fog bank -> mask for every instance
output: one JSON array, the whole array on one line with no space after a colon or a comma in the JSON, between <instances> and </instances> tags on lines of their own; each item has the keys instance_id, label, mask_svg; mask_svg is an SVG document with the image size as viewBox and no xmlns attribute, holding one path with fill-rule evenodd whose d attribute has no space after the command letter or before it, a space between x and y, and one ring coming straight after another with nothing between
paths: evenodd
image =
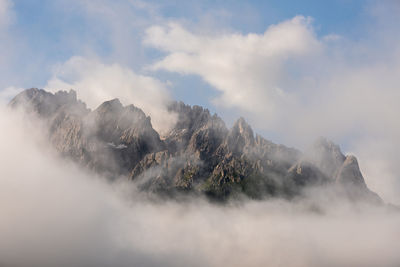
<instances>
[{"instance_id":1,"label":"fog bank","mask_svg":"<svg viewBox=\"0 0 400 267\"><path fill-rule=\"evenodd\" d=\"M222 205L211 204L201 199L192 199L161 201L150 199L143 193L139 193L132 183L122 181L111 184L103 179L60 158L47 143L46 135L40 130L39 122L24 119L23 115L10 112L2 107L0 111L1 142L0 147L0 266L217 266L399 266L400 260L397 245L400 234L400 215L386 209L366 206L351 206L338 201L334 202L313 199L323 207L316 212L308 202L262 201L247 201Z\"/></svg>"}]
</instances>

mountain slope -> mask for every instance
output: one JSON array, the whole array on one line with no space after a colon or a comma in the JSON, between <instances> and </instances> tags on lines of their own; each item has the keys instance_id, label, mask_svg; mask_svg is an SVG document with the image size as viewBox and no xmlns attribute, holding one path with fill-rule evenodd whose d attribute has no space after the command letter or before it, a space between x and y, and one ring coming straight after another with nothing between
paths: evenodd
<instances>
[{"instance_id":1,"label":"mountain slope","mask_svg":"<svg viewBox=\"0 0 400 267\"><path fill-rule=\"evenodd\" d=\"M22 107L45 121L48 126L49 139L61 154L112 179L123 176L136 181L142 189L171 194L178 192L191 192L205 194L216 199L223 199L242 194L252 198L279 197L291 198L301 195L304 188L315 186L331 187L342 192L350 199L380 203L381 199L367 188L355 157L343 155L339 147L323 138L317 140L312 149L304 154L295 149L275 144L254 133L243 118L238 119L230 130L228 129L222 119L199 106L188 106L181 102L172 102L168 111L175 113L179 119L172 130L161 138L151 125L151 119L140 109L132 105L124 106L116 99L104 102L93 111L86 108L85 104L78 100L75 91L66 92L62 91L52 94L40 89L33 88L18 94L8 105L13 108Z\"/></svg>"}]
</instances>

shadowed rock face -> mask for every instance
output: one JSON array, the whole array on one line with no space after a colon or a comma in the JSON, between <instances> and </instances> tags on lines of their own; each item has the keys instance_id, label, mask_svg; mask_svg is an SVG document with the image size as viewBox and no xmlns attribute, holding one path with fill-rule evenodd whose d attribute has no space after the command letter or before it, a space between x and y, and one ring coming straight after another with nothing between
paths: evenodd
<instances>
[{"instance_id":1,"label":"shadowed rock face","mask_svg":"<svg viewBox=\"0 0 400 267\"><path fill-rule=\"evenodd\" d=\"M326 139L320 138L309 151L304 154L295 149L275 144L254 133L243 118L238 119L230 130L228 129L222 119L199 106L188 106L181 102L174 102L169 107L169 111L177 115L178 121L171 131L162 137L153 129L150 118L140 109L132 105L123 106L118 99L106 101L93 111L87 109L85 104L78 100L74 91L67 92L61 91L53 94L37 89L29 89L16 96L8 105L13 108L22 107L45 121L48 125L49 139L60 153L83 165L114 179L120 176L126 176L135 181L144 189L171 194L181 191L199 193L218 199L244 194L251 198L280 197L290 198L300 195L304 188L315 186L329 186L337 188L351 199L380 203L381 199L367 188L355 157L343 155L339 147Z\"/></svg>"}]
</instances>

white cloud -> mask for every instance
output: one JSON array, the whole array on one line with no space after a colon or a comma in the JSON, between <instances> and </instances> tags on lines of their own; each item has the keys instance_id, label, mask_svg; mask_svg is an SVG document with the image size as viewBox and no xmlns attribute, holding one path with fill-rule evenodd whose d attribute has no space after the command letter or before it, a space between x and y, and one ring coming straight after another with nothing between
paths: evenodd
<instances>
[{"instance_id":1,"label":"white cloud","mask_svg":"<svg viewBox=\"0 0 400 267\"><path fill-rule=\"evenodd\" d=\"M370 147L369 142L376 139L379 144L389 142L392 146L386 146L385 154L394 156L389 158L383 154L378 155L389 161L384 166L396 166L395 162L400 156L400 143L398 139L400 128L398 121L400 92L398 88L400 73L400 51L398 47L398 30L385 31L385 37L373 35L361 42L352 42L335 34L319 37L314 32L311 19L299 16L271 26L262 34L249 33L245 35L237 33L218 35L204 35L190 32L178 24L151 27L146 31L145 44L166 52L165 56L150 67L155 70L164 70L179 73L183 75L194 74L199 76L221 93L213 102L221 114L232 109L248 118L256 128L273 133L283 142L298 146L302 146L322 134L340 143L344 142L348 144L348 148L363 155L361 161L370 163L376 150L369 150L370 156L359 148ZM400 203L400 185L391 181L400 179L398 172L386 177L375 177L376 172L389 173L388 168L366 173L367 182L377 179L383 179L387 181L381 183L371 182L372 188L388 200ZM361 147L358 140L366 140ZM383 40L381 45L377 40ZM370 166L364 170L371 170Z\"/></svg>"},{"instance_id":2,"label":"white cloud","mask_svg":"<svg viewBox=\"0 0 400 267\"><path fill-rule=\"evenodd\" d=\"M155 129L162 132L167 130L175 124L175 115L167 112L167 106L170 101L169 93L165 85L156 79L151 77L138 74L129 69L117 64L106 65L98 61L80 57L73 57L66 62L57 66L55 69L53 78L49 80L45 88L46 90L53 91L73 89L77 91L78 97L84 101L91 108L95 108L103 102L115 98L119 98L124 105L133 104L142 109L145 113L151 117L152 123Z\"/></svg>"},{"instance_id":3,"label":"white cloud","mask_svg":"<svg viewBox=\"0 0 400 267\"><path fill-rule=\"evenodd\" d=\"M282 90L281 74L288 60L305 56L319 49L320 45L314 34L310 25L311 19L299 16L279 24L270 26L263 34L228 34L220 36L210 36L196 35L186 30L179 25L172 23L165 27L155 26L148 29L144 43L167 52L167 56L152 67L156 69L162 69L187 74L197 74L221 92L221 96L214 101L219 104L229 107L238 107L246 111L261 112L273 119L277 105L291 102L287 92Z\"/></svg>"}]
</instances>

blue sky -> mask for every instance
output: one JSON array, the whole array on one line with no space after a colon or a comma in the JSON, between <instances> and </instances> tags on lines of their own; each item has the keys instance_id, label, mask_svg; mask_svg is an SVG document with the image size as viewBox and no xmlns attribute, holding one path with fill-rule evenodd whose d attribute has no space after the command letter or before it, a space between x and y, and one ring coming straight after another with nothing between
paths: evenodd
<instances>
[{"instance_id":1,"label":"blue sky","mask_svg":"<svg viewBox=\"0 0 400 267\"><path fill-rule=\"evenodd\" d=\"M248 33L263 33L269 25L278 23L298 15L309 16L313 18L314 29L318 35L338 34L349 39L365 38L367 34L365 26L371 19L369 10L374 1L348 0L320 1L316 0L294 1L144 1L150 8L137 8L126 0L108 1L115 8L127 8L132 10L122 15L121 21L131 18L137 22L123 30L129 35L135 36L127 39L123 49L114 45L111 37L116 26L111 24L108 19L102 19L101 14L90 13L84 3L89 2L96 6L96 1L85 1L43 0L39 2L34 0L10 0L13 19L9 26L9 34L13 40L13 58L7 64L0 83L1 89L10 86L23 87L43 87L52 74L52 69L55 64L66 61L73 56L95 55L110 63L119 63L138 71L151 62L160 55L159 51L140 45L145 28L153 24L173 20L180 21L193 28L201 27ZM208 106L211 110L216 111L209 101L216 93L198 78L178 77L169 74L168 79L175 79L176 86L170 90L175 98L193 104ZM97 0L100 5L107 5L107 1ZM156 74L162 79L166 74ZM189 83L194 90L187 90Z\"/></svg>"},{"instance_id":2,"label":"blue sky","mask_svg":"<svg viewBox=\"0 0 400 267\"><path fill-rule=\"evenodd\" d=\"M108 64L117 63L142 74L145 67L164 55L163 51L143 45L145 30L152 25L164 24L170 21L177 21L192 31L207 32L214 31L262 34L270 25L279 23L299 15L312 18L313 30L318 37L337 35L349 42L361 40L371 40L371 30L379 19L373 15L373 9L378 5L389 7L394 1L344 0L320 1L316 0L294 1L177 1L141 1L119 0L115 1L101 0L93 1L37 0L1 0L9 3L8 13L12 16L5 32L3 53L8 55L0 68L0 88L15 87L19 88L38 87L45 87L48 81L54 75L54 67L65 62L73 56L95 57ZM179 75L175 73L159 71L150 74L163 81L170 80L174 85L169 88L173 98L192 104L204 105L214 112L220 111L210 101L220 93L197 75ZM109 9L109 12L101 9ZM355 63L360 57L356 57ZM383 2L389 4L378 4Z\"/></svg>"},{"instance_id":3,"label":"blue sky","mask_svg":"<svg viewBox=\"0 0 400 267\"><path fill-rule=\"evenodd\" d=\"M23 88L38 87L53 90L75 88L82 99L93 107L106 98L116 97L139 106L152 116L153 124L161 128L163 122L170 122L171 117L163 117L163 106L170 98L204 106L217 113L230 125L239 116L245 117L257 132L274 141L302 148L322 134L342 145L344 150L358 155L372 187L383 194L395 198L395 188L400 188L396 158L400 158L400 126L398 122L400 93L398 88L400 73L400 39L399 2L394 0L270 1L193 1L85 0L0 0L0 98L7 99ZM375 178L384 173L386 182Z\"/></svg>"},{"instance_id":4,"label":"blue sky","mask_svg":"<svg viewBox=\"0 0 400 267\"><path fill-rule=\"evenodd\" d=\"M141 38L145 29L152 24L172 20L180 21L192 27L217 28L244 33L263 33L268 26L291 18L297 15L311 16L314 20L314 29L318 35L338 34L350 39L364 38L366 33L363 26L370 19L369 10L374 1L345 0L323 1L314 0L296 1L144 1L152 10L134 7L128 0L108 1L113 8L127 8L132 10L122 15L122 21L130 18L139 21L125 30L126 34L136 36L127 39L123 49L114 45L110 37L116 26L111 24L108 19L102 19L100 14L90 13L85 6L85 1L96 5L96 1L87 1L41 0L10 0L13 18L8 30L13 42L13 59L7 62L0 83L0 88L14 86L23 88L32 87L44 87L51 76L53 66L74 56L95 55L110 63L119 63L138 71L161 55L158 51L141 45ZM171 90L174 98L193 104L205 105L213 111L218 111L208 102L217 93L199 78L193 77L184 77L158 72L157 77L173 80L175 85ZM99 5L107 5L107 1L98 0Z\"/></svg>"},{"instance_id":5,"label":"blue sky","mask_svg":"<svg viewBox=\"0 0 400 267\"><path fill-rule=\"evenodd\" d=\"M16 56L10 66L13 72L19 74L9 82L3 78L0 84L3 87L12 85L21 87L44 86L50 75L50 70L52 65L66 60L75 55L86 55L88 49L93 53L109 61L121 61L125 64L135 69L139 69L153 58L155 52L141 46L139 41L132 45L132 57L127 60L120 60L111 56L115 49L108 39L103 37L113 30L100 18L89 16L79 1L19 0L14 0L12 10L14 18L9 30L16 42L23 42L15 46L24 46L18 49L19 56ZM167 1L147 1L145 2L156 7L157 16L161 16L163 20L184 20L189 24L204 23L208 20L220 27L244 33L254 32L261 33L270 25L293 17L300 14L314 18L317 34L322 35L334 33L346 36L350 38L360 38L358 30L367 18L368 1L346 0L326 1L308 0L306 1ZM144 27L158 21L145 11L134 10L135 15L143 13L138 15L143 22L127 31L138 36L138 40L143 33ZM182 99L193 103L190 94ZM21 81L20 76L30 77ZM130 2L120 0L113 3L117 3ZM201 104L206 104L202 98Z\"/></svg>"}]
</instances>

